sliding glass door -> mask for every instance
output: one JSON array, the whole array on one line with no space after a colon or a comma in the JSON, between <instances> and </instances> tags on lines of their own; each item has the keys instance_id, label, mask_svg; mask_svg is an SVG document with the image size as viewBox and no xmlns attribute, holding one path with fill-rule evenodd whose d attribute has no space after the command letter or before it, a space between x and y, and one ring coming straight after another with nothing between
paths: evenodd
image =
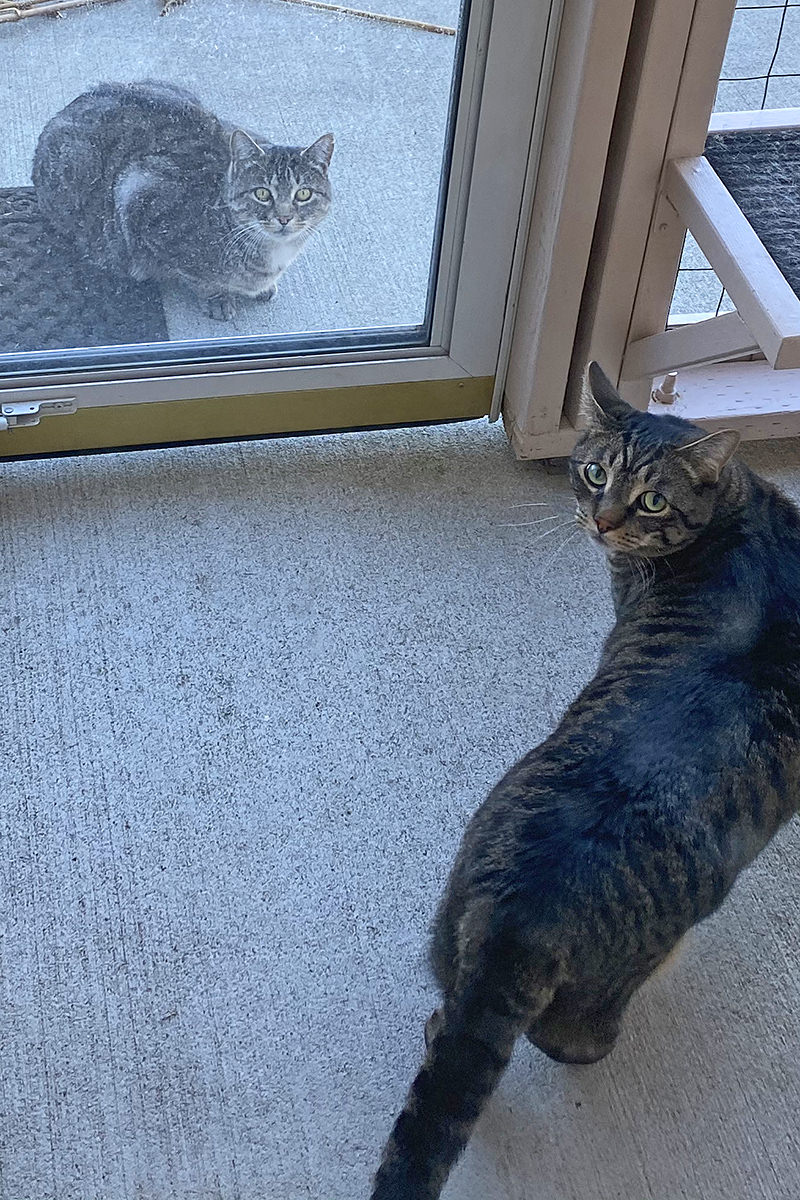
<instances>
[{"instance_id":1,"label":"sliding glass door","mask_svg":"<svg viewBox=\"0 0 800 1200\"><path fill-rule=\"evenodd\" d=\"M313 0L168 0L112 0L87 6L78 1L0 0L0 41L6 66L0 88L6 128L0 158L0 455L468 416L488 411L525 191L533 188L544 105L560 6L519 0L375 0L369 10Z\"/></svg>"}]
</instances>

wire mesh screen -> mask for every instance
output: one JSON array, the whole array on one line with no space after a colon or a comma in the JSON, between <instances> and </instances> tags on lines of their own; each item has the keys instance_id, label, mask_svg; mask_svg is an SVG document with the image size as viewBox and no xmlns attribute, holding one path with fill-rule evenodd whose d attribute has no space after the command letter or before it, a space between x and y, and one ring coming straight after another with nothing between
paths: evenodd
<instances>
[{"instance_id":1,"label":"wire mesh screen","mask_svg":"<svg viewBox=\"0 0 800 1200\"><path fill-rule=\"evenodd\" d=\"M800 107L800 0L786 0L782 3L771 0L743 0L736 8L716 97L715 112L731 112ZM692 236L687 234L671 306L670 321L699 320L734 309L732 303Z\"/></svg>"}]
</instances>

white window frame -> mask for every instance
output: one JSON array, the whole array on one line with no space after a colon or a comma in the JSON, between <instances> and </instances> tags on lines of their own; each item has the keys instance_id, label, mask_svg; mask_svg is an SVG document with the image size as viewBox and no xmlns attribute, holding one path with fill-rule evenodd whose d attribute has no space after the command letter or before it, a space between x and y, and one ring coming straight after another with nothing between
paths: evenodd
<instances>
[{"instance_id":1,"label":"white window frame","mask_svg":"<svg viewBox=\"0 0 800 1200\"><path fill-rule=\"evenodd\" d=\"M215 364L72 370L0 378L0 402L70 401L78 408L411 382L479 378L495 375L508 296L520 214L535 180L563 0L473 0L467 35L432 322L431 344L424 347L306 354L266 360Z\"/></svg>"}]
</instances>

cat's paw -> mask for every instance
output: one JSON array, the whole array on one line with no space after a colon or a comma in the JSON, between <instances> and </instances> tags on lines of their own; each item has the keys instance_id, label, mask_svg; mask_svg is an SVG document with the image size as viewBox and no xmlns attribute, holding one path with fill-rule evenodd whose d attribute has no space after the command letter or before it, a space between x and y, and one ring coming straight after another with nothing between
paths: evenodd
<instances>
[{"instance_id":1,"label":"cat's paw","mask_svg":"<svg viewBox=\"0 0 800 1200\"><path fill-rule=\"evenodd\" d=\"M272 300L277 293L277 284L272 283L265 291L259 293L256 297L257 300L264 302Z\"/></svg>"},{"instance_id":2,"label":"cat's paw","mask_svg":"<svg viewBox=\"0 0 800 1200\"><path fill-rule=\"evenodd\" d=\"M233 321L238 311L238 305L235 297L228 293L222 293L207 297L205 304L205 312L210 318L220 321Z\"/></svg>"}]
</instances>

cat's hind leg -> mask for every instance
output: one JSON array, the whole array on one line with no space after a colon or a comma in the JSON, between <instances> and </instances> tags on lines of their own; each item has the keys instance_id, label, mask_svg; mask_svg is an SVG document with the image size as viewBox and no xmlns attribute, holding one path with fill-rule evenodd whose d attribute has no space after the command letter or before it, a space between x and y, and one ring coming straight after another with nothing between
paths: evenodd
<instances>
[{"instance_id":1,"label":"cat's hind leg","mask_svg":"<svg viewBox=\"0 0 800 1200\"><path fill-rule=\"evenodd\" d=\"M127 249L127 271L136 281L158 280L164 277L165 250L162 244L164 221L163 211L165 182L157 170L151 170L143 163L134 163L119 174L114 185L114 199L115 215Z\"/></svg>"},{"instance_id":2,"label":"cat's hind leg","mask_svg":"<svg viewBox=\"0 0 800 1200\"><path fill-rule=\"evenodd\" d=\"M598 1062L613 1049L619 1033L624 1005L615 1004L599 1006L595 1009L578 1008L574 995L556 995L551 1004L528 1028L526 1036L532 1044L556 1061L567 1064L588 1065Z\"/></svg>"}]
</instances>

